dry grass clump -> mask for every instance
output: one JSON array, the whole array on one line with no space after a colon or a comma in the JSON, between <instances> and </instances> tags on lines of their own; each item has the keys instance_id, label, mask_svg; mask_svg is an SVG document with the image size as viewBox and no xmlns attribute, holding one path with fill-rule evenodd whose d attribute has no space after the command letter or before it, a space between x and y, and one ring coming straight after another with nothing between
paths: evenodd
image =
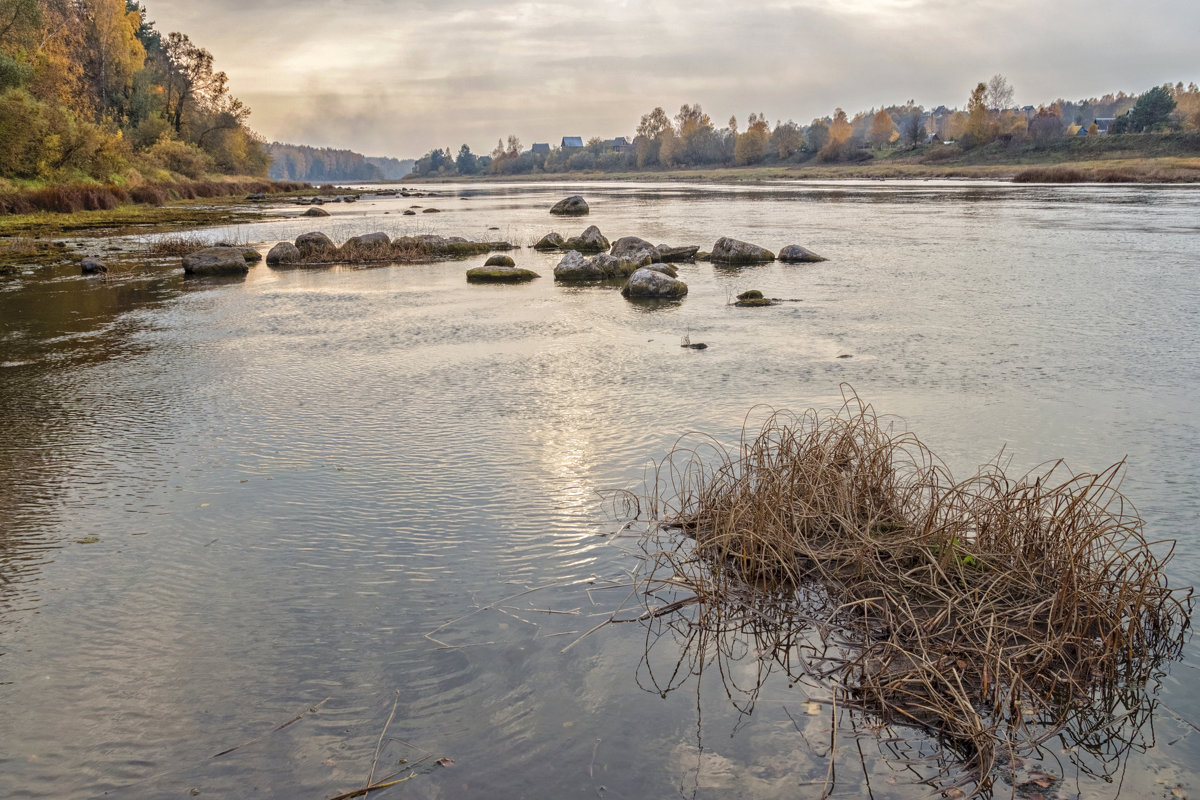
<instances>
[{"instance_id":1,"label":"dry grass clump","mask_svg":"<svg viewBox=\"0 0 1200 800\"><path fill-rule=\"evenodd\" d=\"M1191 593L1172 592L1163 571L1174 543L1146 541L1142 519L1118 490L1123 462L1096 474L1071 474L1060 461L1034 474L1011 478L996 464L961 483L912 433L892 431L852 394L838 412L775 413L733 452L710 442L701 450L678 449L658 468L650 495L649 573L642 578L649 603L666 602L639 617L660 624L675 612L688 616L681 627L694 658L752 648L795 680L810 679L832 690L835 704L863 712L885 723L917 726L947 746L964 781L986 790L994 768L1075 726L1096 708L1121 709L1130 686L1140 686L1165 660L1178 657L1189 618ZM764 677L761 664L759 686L743 687L752 702Z\"/></svg>"}]
</instances>

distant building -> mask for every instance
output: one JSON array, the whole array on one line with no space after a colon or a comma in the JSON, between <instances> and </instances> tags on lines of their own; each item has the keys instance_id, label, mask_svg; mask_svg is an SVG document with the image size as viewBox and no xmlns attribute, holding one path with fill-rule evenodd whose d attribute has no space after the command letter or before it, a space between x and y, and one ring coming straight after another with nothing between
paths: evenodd
<instances>
[{"instance_id":1,"label":"distant building","mask_svg":"<svg viewBox=\"0 0 1200 800\"><path fill-rule=\"evenodd\" d=\"M1114 117L1097 117L1093 120L1097 127L1097 134L1107 134L1115 119Z\"/></svg>"},{"instance_id":2,"label":"distant building","mask_svg":"<svg viewBox=\"0 0 1200 800\"><path fill-rule=\"evenodd\" d=\"M605 143L611 151L619 153L627 152L632 148L632 144L624 137L618 137Z\"/></svg>"},{"instance_id":3,"label":"distant building","mask_svg":"<svg viewBox=\"0 0 1200 800\"><path fill-rule=\"evenodd\" d=\"M534 155L539 154L548 155L550 152L550 147L549 143L534 143L531 147L531 151Z\"/></svg>"},{"instance_id":4,"label":"distant building","mask_svg":"<svg viewBox=\"0 0 1200 800\"><path fill-rule=\"evenodd\" d=\"M561 146L563 149L576 148L584 148L582 137L576 136L564 136L561 141Z\"/></svg>"}]
</instances>

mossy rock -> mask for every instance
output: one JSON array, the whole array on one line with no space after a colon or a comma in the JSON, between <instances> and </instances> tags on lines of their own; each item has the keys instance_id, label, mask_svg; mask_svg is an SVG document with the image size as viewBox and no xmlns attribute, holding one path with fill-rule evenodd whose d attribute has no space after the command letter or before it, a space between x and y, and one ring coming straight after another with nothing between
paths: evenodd
<instances>
[{"instance_id":1,"label":"mossy rock","mask_svg":"<svg viewBox=\"0 0 1200 800\"><path fill-rule=\"evenodd\" d=\"M761 297L751 298L737 301L734 305L738 307L762 307L769 306L773 304L770 299Z\"/></svg>"},{"instance_id":2,"label":"mossy rock","mask_svg":"<svg viewBox=\"0 0 1200 800\"><path fill-rule=\"evenodd\" d=\"M742 301L757 299L763 299L763 293L759 290L748 290L737 295L737 300Z\"/></svg>"},{"instance_id":3,"label":"mossy rock","mask_svg":"<svg viewBox=\"0 0 1200 800\"><path fill-rule=\"evenodd\" d=\"M484 267L515 267L515 262L511 257L503 255L492 255L485 262Z\"/></svg>"},{"instance_id":4,"label":"mossy rock","mask_svg":"<svg viewBox=\"0 0 1200 800\"><path fill-rule=\"evenodd\" d=\"M264 259L261 253L255 249L245 249L243 252L243 257L247 263L256 263Z\"/></svg>"},{"instance_id":5,"label":"mossy rock","mask_svg":"<svg viewBox=\"0 0 1200 800\"><path fill-rule=\"evenodd\" d=\"M537 273L527 269L508 266L499 266L497 267L479 267L468 270L466 274L467 281L471 283L525 283L541 276Z\"/></svg>"},{"instance_id":6,"label":"mossy rock","mask_svg":"<svg viewBox=\"0 0 1200 800\"><path fill-rule=\"evenodd\" d=\"M318 206L314 206L307 209L302 216L309 217L327 217L331 215L326 211Z\"/></svg>"}]
</instances>

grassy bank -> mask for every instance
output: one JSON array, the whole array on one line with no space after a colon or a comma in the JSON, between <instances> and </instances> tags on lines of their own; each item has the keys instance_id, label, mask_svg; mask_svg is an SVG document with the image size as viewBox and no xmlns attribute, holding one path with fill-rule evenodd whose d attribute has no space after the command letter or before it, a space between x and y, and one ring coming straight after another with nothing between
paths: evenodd
<instances>
[{"instance_id":1,"label":"grassy bank","mask_svg":"<svg viewBox=\"0 0 1200 800\"><path fill-rule=\"evenodd\" d=\"M277 198L313 193L313 187L303 183L270 181L253 178L141 184L137 187L72 185L28 188L0 194L0 237L42 237L84 232L122 234L152 228L165 231L252 221L264 216L264 209L245 204L249 195Z\"/></svg>"}]
</instances>

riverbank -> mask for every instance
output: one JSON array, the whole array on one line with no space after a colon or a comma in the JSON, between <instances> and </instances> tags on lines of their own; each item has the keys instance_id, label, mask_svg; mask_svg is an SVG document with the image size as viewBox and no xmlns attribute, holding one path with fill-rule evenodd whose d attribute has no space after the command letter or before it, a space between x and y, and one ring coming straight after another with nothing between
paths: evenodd
<instances>
[{"instance_id":1,"label":"riverbank","mask_svg":"<svg viewBox=\"0 0 1200 800\"><path fill-rule=\"evenodd\" d=\"M935 143L911 149L862 150L856 153L857 161L841 163L820 163L812 158L798 163L770 161L747 167L721 166L702 168L660 169L613 172L601 171L496 175L406 177L405 182L677 181L686 182L758 182L776 180L971 180L1043 182L1035 178L1052 170L1048 182L1096 183L1200 183L1200 136L1189 134L1068 138L1047 143L1006 144L998 142L966 151L957 145Z\"/></svg>"}]
</instances>

